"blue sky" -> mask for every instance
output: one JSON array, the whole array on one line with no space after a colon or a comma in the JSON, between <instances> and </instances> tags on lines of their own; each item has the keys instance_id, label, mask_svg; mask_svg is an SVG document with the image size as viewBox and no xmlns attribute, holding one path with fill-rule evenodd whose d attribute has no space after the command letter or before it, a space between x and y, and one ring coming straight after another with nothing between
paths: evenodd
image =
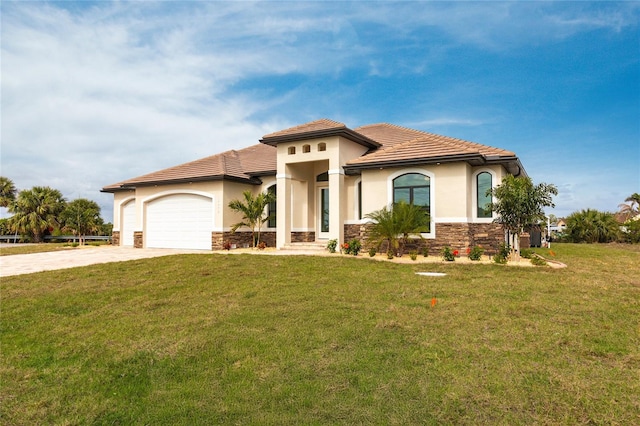
<instances>
[{"instance_id":1,"label":"blue sky","mask_svg":"<svg viewBox=\"0 0 640 426\"><path fill-rule=\"evenodd\" d=\"M511 150L519 156L533 181L557 184L556 208L548 211L560 217L585 207L614 212L629 194L640 191L640 2L212 2L208 1L152 2L1 2L1 174L12 179L20 190L43 184L60 189L68 200L83 197L99 202L105 220L112 220L111 195L98 192L108 184L226 150L254 145L266 133L321 118L331 118L353 128L365 124L388 122Z\"/></svg>"}]
</instances>

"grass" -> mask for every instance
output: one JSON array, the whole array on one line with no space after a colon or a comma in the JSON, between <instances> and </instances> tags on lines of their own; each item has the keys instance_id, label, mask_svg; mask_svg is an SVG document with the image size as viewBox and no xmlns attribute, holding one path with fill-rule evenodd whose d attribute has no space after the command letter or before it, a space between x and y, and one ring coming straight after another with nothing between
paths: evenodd
<instances>
[{"instance_id":1,"label":"grass","mask_svg":"<svg viewBox=\"0 0 640 426\"><path fill-rule=\"evenodd\" d=\"M63 250L68 250L73 248L70 243L41 243L39 244L23 244L7 245L0 247L0 256L4 256L13 255L37 253L56 251Z\"/></svg>"},{"instance_id":2,"label":"grass","mask_svg":"<svg viewBox=\"0 0 640 426\"><path fill-rule=\"evenodd\" d=\"M624 247L557 244L554 258L569 265L564 269L507 267L498 265L396 264L344 257L296 257L233 255L181 255L3 278L1 283L2 311L0 378L0 421L4 424L556 424L640 424L640 253ZM447 272L440 278L417 276L416 271Z\"/></svg>"}]
</instances>

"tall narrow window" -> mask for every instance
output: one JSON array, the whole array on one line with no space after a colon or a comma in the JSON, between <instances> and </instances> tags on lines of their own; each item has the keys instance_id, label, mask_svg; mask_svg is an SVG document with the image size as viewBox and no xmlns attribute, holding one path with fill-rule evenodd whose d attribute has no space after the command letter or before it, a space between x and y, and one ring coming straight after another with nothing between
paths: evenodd
<instances>
[{"instance_id":1,"label":"tall narrow window","mask_svg":"<svg viewBox=\"0 0 640 426\"><path fill-rule=\"evenodd\" d=\"M303 153L308 153L312 150L311 149L310 145L306 144L304 145L303 146Z\"/></svg>"},{"instance_id":2,"label":"tall narrow window","mask_svg":"<svg viewBox=\"0 0 640 426\"><path fill-rule=\"evenodd\" d=\"M296 153L296 148L292 146L290 147L288 147L288 155L292 155Z\"/></svg>"},{"instance_id":3,"label":"tall narrow window","mask_svg":"<svg viewBox=\"0 0 640 426\"><path fill-rule=\"evenodd\" d=\"M357 185L357 191L358 215L358 219L362 219L362 181L359 181Z\"/></svg>"},{"instance_id":4,"label":"tall narrow window","mask_svg":"<svg viewBox=\"0 0 640 426\"><path fill-rule=\"evenodd\" d=\"M490 173L486 172L482 172L477 175L476 183L477 199L477 218L492 218L491 203L491 195L486 194L492 187L492 177Z\"/></svg>"},{"instance_id":5,"label":"tall narrow window","mask_svg":"<svg viewBox=\"0 0 640 426\"><path fill-rule=\"evenodd\" d=\"M277 209L276 198L275 200L277 185L273 185L268 188L268 192L274 194L274 200L268 204L267 210L269 218L267 224L268 228L276 228L276 207Z\"/></svg>"},{"instance_id":6,"label":"tall narrow window","mask_svg":"<svg viewBox=\"0 0 640 426\"><path fill-rule=\"evenodd\" d=\"M419 173L409 173L400 176L393 180L393 204L404 201L410 204L421 206L425 212L430 215L430 179L429 177Z\"/></svg>"}]
</instances>

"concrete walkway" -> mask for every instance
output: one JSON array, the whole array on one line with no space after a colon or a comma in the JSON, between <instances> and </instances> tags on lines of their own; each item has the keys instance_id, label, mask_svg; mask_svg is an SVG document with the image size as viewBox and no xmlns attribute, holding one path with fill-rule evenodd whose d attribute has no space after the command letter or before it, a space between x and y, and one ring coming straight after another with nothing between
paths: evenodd
<instances>
[{"instance_id":1,"label":"concrete walkway","mask_svg":"<svg viewBox=\"0 0 640 426\"><path fill-rule=\"evenodd\" d=\"M148 258L187 253L210 253L212 252L201 250L157 249L138 249L123 247L101 246L99 247L88 247L40 253L4 256L0 256L0 277L4 277L53 270L64 269L103 263L117 262Z\"/></svg>"}]
</instances>

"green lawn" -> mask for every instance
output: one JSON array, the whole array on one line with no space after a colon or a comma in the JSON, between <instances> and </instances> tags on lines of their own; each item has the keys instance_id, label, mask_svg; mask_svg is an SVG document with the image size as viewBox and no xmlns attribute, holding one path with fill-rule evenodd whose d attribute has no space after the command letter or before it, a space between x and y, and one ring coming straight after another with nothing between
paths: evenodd
<instances>
[{"instance_id":1,"label":"green lawn","mask_svg":"<svg viewBox=\"0 0 640 426\"><path fill-rule=\"evenodd\" d=\"M1 284L0 424L167 424L172 425L253 424L640 424L640 253L637 246L557 245L553 249L557 259L569 265L564 269L448 264L397 264L344 257L295 257L203 254L173 256L3 278ZM447 272L445 277L419 277L415 271Z\"/></svg>"},{"instance_id":2,"label":"green lawn","mask_svg":"<svg viewBox=\"0 0 640 426\"><path fill-rule=\"evenodd\" d=\"M38 244L13 244L0 247L0 256L37 253L65 250L69 250L75 248L69 243L40 243Z\"/></svg>"}]
</instances>

